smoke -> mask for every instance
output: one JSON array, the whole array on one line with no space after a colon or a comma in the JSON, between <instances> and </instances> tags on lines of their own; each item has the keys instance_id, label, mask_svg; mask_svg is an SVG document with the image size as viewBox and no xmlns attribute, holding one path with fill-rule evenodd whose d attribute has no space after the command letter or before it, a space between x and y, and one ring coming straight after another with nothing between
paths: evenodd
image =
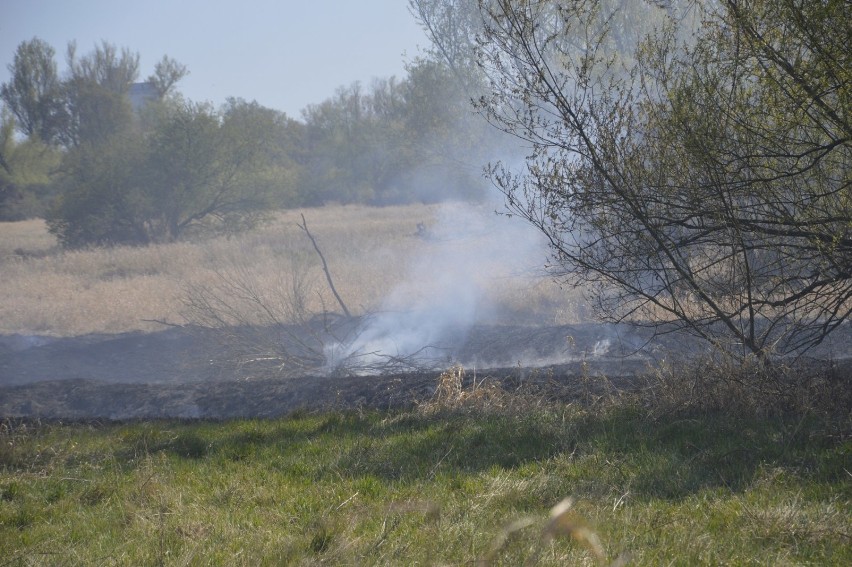
<instances>
[{"instance_id":1,"label":"smoke","mask_svg":"<svg viewBox=\"0 0 852 567\"><path fill-rule=\"evenodd\" d=\"M546 246L540 234L528 225L508 216L496 214L494 204L445 203L440 208L433 225L419 227L416 237L422 239L423 254L409 260L406 279L391 292L375 314L366 318L362 327L350 341L328 345L325 355L333 370L341 365L371 369L391 361L404 361L413 366L433 366L449 361L463 343L472 326L494 315L498 308L492 296L500 287L501 282L519 275L540 273L546 258Z\"/></svg>"}]
</instances>

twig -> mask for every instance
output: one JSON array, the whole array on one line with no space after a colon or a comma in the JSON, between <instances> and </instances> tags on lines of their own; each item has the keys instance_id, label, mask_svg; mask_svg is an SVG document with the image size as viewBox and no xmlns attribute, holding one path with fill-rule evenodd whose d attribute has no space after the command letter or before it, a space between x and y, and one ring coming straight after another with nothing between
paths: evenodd
<instances>
[{"instance_id":1,"label":"twig","mask_svg":"<svg viewBox=\"0 0 852 567\"><path fill-rule=\"evenodd\" d=\"M332 292L347 318L351 318L352 317L348 309L334 286L332 278L326 261L312 234L308 230L304 214L301 214L302 224L298 225L306 234L310 240L322 263L323 268L327 281Z\"/></svg>"},{"instance_id":2,"label":"twig","mask_svg":"<svg viewBox=\"0 0 852 567\"><path fill-rule=\"evenodd\" d=\"M356 491L354 494L337 506L336 510L340 510L340 509L359 495L359 492Z\"/></svg>"},{"instance_id":3,"label":"twig","mask_svg":"<svg viewBox=\"0 0 852 567\"><path fill-rule=\"evenodd\" d=\"M180 328L183 328L187 325L181 324L168 322L168 321L160 319L141 319L142 322L150 322L159 324L164 326Z\"/></svg>"}]
</instances>

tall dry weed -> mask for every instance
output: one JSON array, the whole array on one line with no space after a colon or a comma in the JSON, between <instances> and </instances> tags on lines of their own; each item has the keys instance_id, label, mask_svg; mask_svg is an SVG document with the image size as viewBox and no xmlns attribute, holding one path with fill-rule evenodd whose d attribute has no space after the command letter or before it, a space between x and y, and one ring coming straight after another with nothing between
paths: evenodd
<instances>
[{"instance_id":1,"label":"tall dry weed","mask_svg":"<svg viewBox=\"0 0 852 567\"><path fill-rule=\"evenodd\" d=\"M419 403L419 410L427 414L445 412L443 411L518 415L552 405L553 401L547 394L547 390L528 385L511 378L502 379L488 375L478 377L476 372L467 373L463 367L457 364L442 372L437 378L434 393L430 398Z\"/></svg>"},{"instance_id":2,"label":"tall dry weed","mask_svg":"<svg viewBox=\"0 0 852 567\"><path fill-rule=\"evenodd\" d=\"M687 360L670 360L662 362L644 376L644 386L640 394L641 400L654 416L683 413L724 413L734 415L766 417L787 414L803 415L810 414L821 416L852 433L852 394L848 382L852 366L817 360L801 360L788 364L780 363L770 364L754 359L737 359L716 353Z\"/></svg>"}]
</instances>

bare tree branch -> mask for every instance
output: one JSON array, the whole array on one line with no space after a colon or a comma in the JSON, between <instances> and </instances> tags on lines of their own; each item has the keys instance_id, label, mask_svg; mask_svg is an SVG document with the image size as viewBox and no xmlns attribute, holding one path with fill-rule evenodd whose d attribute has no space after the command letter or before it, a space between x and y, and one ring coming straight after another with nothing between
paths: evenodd
<instances>
[{"instance_id":1,"label":"bare tree branch","mask_svg":"<svg viewBox=\"0 0 852 567\"><path fill-rule=\"evenodd\" d=\"M315 239L308 229L304 215L305 214L301 214L302 224L297 224L305 233L310 240L314 248L322 263L323 270L330 289L347 318L353 317L337 291L332 279L326 260L319 247Z\"/></svg>"}]
</instances>

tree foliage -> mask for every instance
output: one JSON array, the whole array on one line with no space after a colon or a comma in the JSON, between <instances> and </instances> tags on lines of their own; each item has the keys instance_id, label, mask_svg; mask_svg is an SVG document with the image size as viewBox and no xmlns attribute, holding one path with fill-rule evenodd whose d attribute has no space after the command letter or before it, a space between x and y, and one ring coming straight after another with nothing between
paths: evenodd
<instances>
[{"instance_id":1,"label":"tree foliage","mask_svg":"<svg viewBox=\"0 0 852 567\"><path fill-rule=\"evenodd\" d=\"M243 225L251 225L268 206L271 195L270 180L262 174L267 164L265 151L272 142L279 114L254 103L232 99L221 112L214 112L209 106L189 103L172 105L149 141L148 171L155 177L148 184L152 188L152 196L162 216L159 231L167 240L175 239L188 229L215 220L219 228L230 230Z\"/></svg>"},{"instance_id":2,"label":"tree foliage","mask_svg":"<svg viewBox=\"0 0 852 567\"><path fill-rule=\"evenodd\" d=\"M56 148L44 143L37 137L19 138L15 136L15 119L11 112L3 106L0 110L0 221L22 220L33 217L44 215L47 203L55 196L54 184L62 157L61 152Z\"/></svg>"},{"instance_id":3,"label":"tree foliage","mask_svg":"<svg viewBox=\"0 0 852 567\"><path fill-rule=\"evenodd\" d=\"M391 79L375 81L368 90L358 83L338 90L335 96L304 110L306 155L303 185L304 202L312 204L333 201L385 204L416 201L431 202L449 198L476 198L482 195L481 169L490 146L484 132L487 125L473 116L469 95L454 73L444 64L432 58L420 58L409 64L406 80Z\"/></svg>"},{"instance_id":4,"label":"tree foliage","mask_svg":"<svg viewBox=\"0 0 852 567\"><path fill-rule=\"evenodd\" d=\"M16 50L13 63L8 66L11 76L10 81L0 86L0 98L16 118L17 127L28 137L36 137L50 144L59 136L65 125L65 110L62 101L62 86L54 57L55 53L54 49L44 41L37 38L20 43Z\"/></svg>"},{"instance_id":5,"label":"tree foliage","mask_svg":"<svg viewBox=\"0 0 852 567\"><path fill-rule=\"evenodd\" d=\"M852 198L849 191L852 138L849 121L851 77L848 42L852 34L843 1L737 0L706 2L620 3L632 10L646 10L651 32L635 44L625 40L609 3L590 0L567 1L480 1L481 31L476 44L477 61L489 84L478 105L496 126L521 138L530 148L523 169L496 164L490 170L493 181L505 193L510 210L528 220L550 239L558 274L592 285L602 313L609 318L686 328L726 350L767 359L771 354L799 354L820 342L850 315L852 304Z\"/></svg>"},{"instance_id":6,"label":"tree foliage","mask_svg":"<svg viewBox=\"0 0 852 567\"><path fill-rule=\"evenodd\" d=\"M172 93L177 83L183 78L189 74L189 72L186 66L165 55L155 64L154 73L147 78L148 82L152 83L161 99Z\"/></svg>"},{"instance_id":7,"label":"tree foliage","mask_svg":"<svg viewBox=\"0 0 852 567\"><path fill-rule=\"evenodd\" d=\"M15 188L11 178L13 173L12 167L10 164L11 158L11 154L14 148L14 135L15 123L10 111L4 106L0 111L0 211L2 211L5 203L15 192Z\"/></svg>"},{"instance_id":8,"label":"tree foliage","mask_svg":"<svg viewBox=\"0 0 852 567\"><path fill-rule=\"evenodd\" d=\"M128 95L130 85L136 81L139 71L139 55L124 47L120 52L115 45L104 42L88 54L81 57L77 56L75 42L70 42L67 52L69 75L64 84L69 123L64 136L65 143L74 147L86 143L100 144L129 127L132 121L132 111Z\"/></svg>"},{"instance_id":9,"label":"tree foliage","mask_svg":"<svg viewBox=\"0 0 852 567\"><path fill-rule=\"evenodd\" d=\"M142 244L173 241L191 229L233 230L250 225L268 208L271 190L269 179L263 177L263 151L272 139L274 123L259 105L234 100L220 112L206 105L177 100L162 102L152 131L129 130L114 134L105 143L81 145L70 152L65 161L65 186L58 204L48 219L49 228L67 247L94 244Z\"/></svg>"}]
</instances>

